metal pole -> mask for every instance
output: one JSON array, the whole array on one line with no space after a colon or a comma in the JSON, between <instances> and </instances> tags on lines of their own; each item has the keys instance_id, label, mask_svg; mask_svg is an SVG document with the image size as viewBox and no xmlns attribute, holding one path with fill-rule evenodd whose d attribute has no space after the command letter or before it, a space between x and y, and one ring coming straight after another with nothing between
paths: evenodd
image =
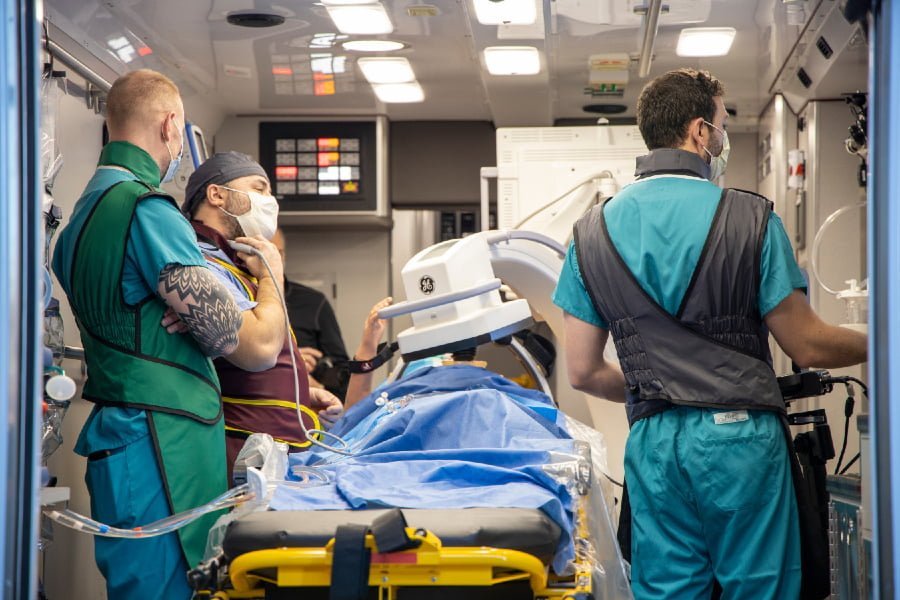
<instances>
[{"instance_id":1,"label":"metal pole","mask_svg":"<svg viewBox=\"0 0 900 600\"><path fill-rule=\"evenodd\" d=\"M83 63L55 42L48 38L46 41L46 49L55 58L99 89L105 93L109 91L112 84L92 69Z\"/></svg>"},{"instance_id":2,"label":"metal pole","mask_svg":"<svg viewBox=\"0 0 900 600\"><path fill-rule=\"evenodd\" d=\"M658 22L663 0L650 0L650 6L647 12L644 16L644 27L639 66L639 77L644 78L648 76L651 66L652 56L658 29Z\"/></svg>"},{"instance_id":3,"label":"metal pole","mask_svg":"<svg viewBox=\"0 0 900 600\"><path fill-rule=\"evenodd\" d=\"M894 1L882 0L875 3L870 23L869 118L871 173L869 180L868 254L872 324L869 340L869 376L872 393L870 416L873 464L869 476L873 482L874 598L897 598L897 577L900 571L900 525L896 517L900 512L900 362L900 201L900 74L896 67L900 62L900 6Z\"/></svg>"}]
</instances>

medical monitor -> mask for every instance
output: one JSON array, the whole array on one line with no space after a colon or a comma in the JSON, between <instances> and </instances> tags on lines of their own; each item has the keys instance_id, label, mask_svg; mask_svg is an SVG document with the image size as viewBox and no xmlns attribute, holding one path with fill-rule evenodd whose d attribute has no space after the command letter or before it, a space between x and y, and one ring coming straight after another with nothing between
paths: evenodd
<instances>
[{"instance_id":1,"label":"medical monitor","mask_svg":"<svg viewBox=\"0 0 900 600\"><path fill-rule=\"evenodd\" d=\"M306 121L264 121L259 124L259 161L268 174L282 213L325 214L378 214L385 201L382 188L386 179L383 173L386 159L382 150L383 124L376 120L354 121L339 121L310 120Z\"/></svg>"},{"instance_id":2,"label":"medical monitor","mask_svg":"<svg viewBox=\"0 0 900 600\"><path fill-rule=\"evenodd\" d=\"M582 127L498 128L497 133L498 197L498 229L511 229L553 201L564 196L577 194L584 190L577 185L608 170L618 189L634 180L635 157L648 153L637 126L625 125L598 125Z\"/></svg>"}]
</instances>

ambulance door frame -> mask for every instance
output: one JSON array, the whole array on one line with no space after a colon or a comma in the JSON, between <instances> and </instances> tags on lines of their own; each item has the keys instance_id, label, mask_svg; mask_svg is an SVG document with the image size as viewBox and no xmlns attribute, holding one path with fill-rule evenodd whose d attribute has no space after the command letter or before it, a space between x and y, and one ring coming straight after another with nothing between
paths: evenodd
<instances>
[{"instance_id":1,"label":"ambulance door frame","mask_svg":"<svg viewBox=\"0 0 900 600\"><path fill-rule=\"evenodd\" d=\"M869 122L871 169L868 210L868 270L870 277L869 379L873 397L870 409L872 468L865 476L871 477L873 489L873 598L898 598L897 576L900 572L900 422L900 169L896 168L900 158L900 74L896 67L900 62L900 3L888 0L875 0L870 21Z\"/></svg>"},{"instance_id":2,"label":"ambulance door frame","mask_svg":"<svg viewBox=\"0 0 900 600\"><path fill-rule=\"evenodd\" d=\"M39 495L39 431L41 404L41 300L42 271L39 141L40 24L43 12L41 0L0 0L0 125L0 411L3 427L0 433L0 567L2 574L0 594L3 598L37 598L37 554Z\"/></svg>"}]
</instances>

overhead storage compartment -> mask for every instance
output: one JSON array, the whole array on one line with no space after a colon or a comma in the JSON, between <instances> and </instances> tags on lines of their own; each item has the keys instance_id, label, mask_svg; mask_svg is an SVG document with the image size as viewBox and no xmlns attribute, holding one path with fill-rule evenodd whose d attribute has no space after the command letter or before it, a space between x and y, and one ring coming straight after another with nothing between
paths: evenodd
<instances>
[{"instance_id":1,"label":"overhead storage compartment","mask_svg":"<svg viewBox=\"0 0 900 600\"><path fill-rule=\"evenodd\" d=\"M859 25L848 23L838 1L824 0L817 6L770 88L770 92L783 94L793 112L799 113L810 100L839 99L842 94L859 90L865 90L867 86L867 45L864 31Z\"/></svg>"}]
</instances>

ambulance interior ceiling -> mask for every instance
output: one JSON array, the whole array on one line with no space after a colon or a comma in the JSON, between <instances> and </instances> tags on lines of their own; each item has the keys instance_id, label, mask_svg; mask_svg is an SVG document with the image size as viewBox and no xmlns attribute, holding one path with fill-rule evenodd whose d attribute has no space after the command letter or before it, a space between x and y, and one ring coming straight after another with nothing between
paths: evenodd
<instances>
[{"instance_id":1,"label":"ambulance interior ceiling","mask_svg":"<svg viewBox=\"0 0 900 600\"><path fill-rule=\"evenodd\" d=\"M533 26L482 25L477 19L474 0L381 0L394 31L381 35L342 35L324 5L306 0L259 1L223 0L50 0L44 4L51 38L69 51L103 59L95 69L109 79L128 70L145 67L159 70L173 77L180 86L190 113L188 117L215 131L225 115L348 116L382 114L394 121L489 120L497 127L589 123L599 116L582 109L589 104L620 104L624 111L609 118L633 118L637 95L646 79L638 78L642 18L633 11L643 0L534 0L543 10ZM729 125L736 131L755 129L756 119L772 95L778 75L795 46L801 27L787 24L788 5L778 0L668 0L660 19L649 77L682 66L710 69L727 84L727 106L735 111ZM395 56L407 58L424 93L424 102L381 103L356 63L364 56ZM734 27L738 32L727 56L710 58L682 58L675 52L681 28L701 25L705 27ZM540 71L537 75L495 76L486 72L483 48L509 45L536 47L540 56ZM629 63L624 93L591 95L589 57L610 54L628 55ZM283 17L283 24L265 28L240 27L227 22L227 14L251 12ZM343 49L344 42L365 39L393 40L405 45L402 50L370 54ZM864 68L849 69L841 83L846 91L865 86L865 44L854 61ZM833 0L795 0L808 18L837 3Z\"/></svg>"}]
</instances>

